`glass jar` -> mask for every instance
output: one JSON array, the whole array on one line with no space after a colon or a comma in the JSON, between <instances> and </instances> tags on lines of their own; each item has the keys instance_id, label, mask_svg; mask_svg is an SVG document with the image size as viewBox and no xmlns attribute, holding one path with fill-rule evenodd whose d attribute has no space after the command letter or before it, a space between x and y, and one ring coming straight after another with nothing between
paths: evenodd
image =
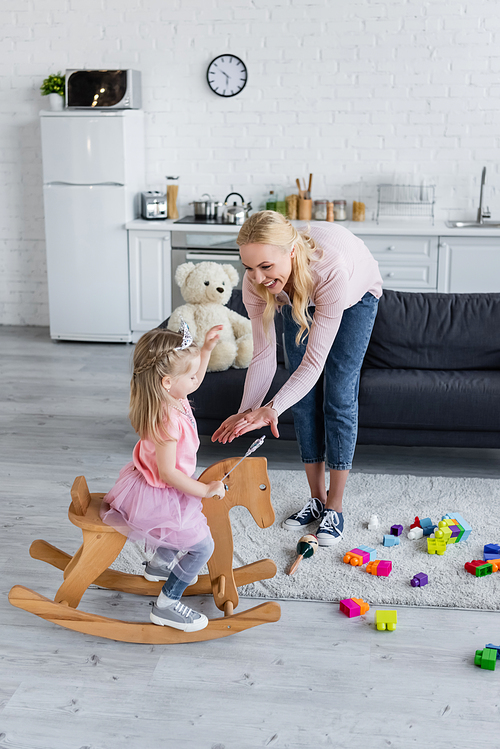
<instances>
[{"instance_id":1,"label":"glass jar","mask_svg":"<svg viewBox=\"0 0 500 749\"><path fill-rule=\"evenodd\" d=\"M179 176L166 176L167 184L167 190L166 194L167 200L167 219L179 219L177 204L179 185L178 184Z\"/></svg>"},{"instance_id":2,"label":"glass jar","mask_svg":"<svg viewBox=\"0 0 500 749\"><path fill-rule=\"evenodd\" d=\"M274 190L271 190L267 198L266 203L266 210L269 210L276 211L276 196L274 192Z\"/></svg>"},{"instance_id":3,"label":"glass jar","mask_svg":"<svg viewBox=\"0 0 500 749\"><path fill-rule=\"evenodd\" d=\"M321 199L319 200L315 200L313 204L313 220L325 220L326 222L327 216L327 199Z\"/></svg>"},{"instance_id":4,"label":"glass jar","mask_svg":"<svg viewBox=\"0 0 500 749\"><path fill-rule=\"evenodd\" d=\"M343 221L347 219L346 202L345 200L333 200L334 208L334 215L335 221Z\"/></svg>"}]
</instances>

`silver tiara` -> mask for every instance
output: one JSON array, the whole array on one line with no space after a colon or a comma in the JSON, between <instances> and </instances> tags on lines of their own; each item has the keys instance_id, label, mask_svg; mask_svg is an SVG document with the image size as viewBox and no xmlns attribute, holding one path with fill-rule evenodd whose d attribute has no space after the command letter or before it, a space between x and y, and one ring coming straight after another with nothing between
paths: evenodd
<instances>
[{"instance_id":1,"label":"silver tiara","mask_svg":"<svg viewBox=\"0 0 500 749\"><path fill-rule=\"evenodd\" d=\"M181 326L178 332L183 335L183 338L180 346L174 348L174 350L182 350L190 346L193 342L193 338L189 330L187 323L181 317Z\"/></svg>"}]
</instances>

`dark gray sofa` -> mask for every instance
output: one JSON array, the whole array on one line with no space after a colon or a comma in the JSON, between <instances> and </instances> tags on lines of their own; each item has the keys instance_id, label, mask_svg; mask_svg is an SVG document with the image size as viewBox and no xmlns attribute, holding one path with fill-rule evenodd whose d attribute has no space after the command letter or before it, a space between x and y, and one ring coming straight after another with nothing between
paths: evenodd
<instances>
[{"instance_id":1,"label":"dark gray sofa","mask_svg":"<svg viewBox=\"0 0 500 749\"><path fill-rule=\"evenodd\" d=\"M359 444L500 448L500 294L447 294L398 292L386 290L380 301L378 314L361 375L359 401ZM241 399L246 370L230 369L223 373L207 373L200 389L191 395L200 434L211 434L227 416L237 412ZM281 387L288 377L281 344L281 316L276 314L278 367L267 400ZM296 439L291 410L281 414L279 425L282 439ZM246 316L240 292L234 291L228 306Z\"/></svg>"}]
</instances>

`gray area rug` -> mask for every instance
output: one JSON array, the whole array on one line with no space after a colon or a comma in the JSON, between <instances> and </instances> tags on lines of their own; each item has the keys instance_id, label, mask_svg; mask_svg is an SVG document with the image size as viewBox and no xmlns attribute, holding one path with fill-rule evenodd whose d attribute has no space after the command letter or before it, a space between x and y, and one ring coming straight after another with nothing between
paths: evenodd
<instances>
[{"instance_id":1,"label":"gray area rug","mask_svg":"<svg viewBox=\"0 0 500 749\"><path fill-rule=\"evenodd\" d=\"M279 571L274 578L238 588L241 596L271 599L302 599L332 601L353 597L362 598L370 604L415 605L491 610L500 608L500 571L483 578L476 578L464 570L464 562L483 558L483 546L487 543L500 543L500 481L491 479L402 476L353 473L349 477L344 500L345 531L343 540L336 547L320 548L314 557L303 560L294 576L285 574L296 555L295 549L299 536L316 531L315 527L294 533L281 528L281 521L304 504L309 494L304 472L270 470L271 494L276 516L275 525L265 530L258 528L246 508L235 507L231 512L235 551L234 567L268 557L276 562ZM411 541L406 537L408 529L415 516L428 517L436 524L446 512L458 512L474 528L468 540L449 546L443 556L428 554L426 539ZM394 569L389 577L376 577L365 572L365 567L353 567L342 562L343 554L361 544L375 547L378 559L391 559ZM113 567L124 571L142 573L141 561L146 558L140 546L128 542ZM398 547L387 548L382 545L383 533L389 533L393 523L405 526ZM425 572L429 578L429 585L415 589L409 584L413 574ZM380 527L375 531L367 530L368 521L373 513L379 517Z\"/></svg>"}]
</instances>

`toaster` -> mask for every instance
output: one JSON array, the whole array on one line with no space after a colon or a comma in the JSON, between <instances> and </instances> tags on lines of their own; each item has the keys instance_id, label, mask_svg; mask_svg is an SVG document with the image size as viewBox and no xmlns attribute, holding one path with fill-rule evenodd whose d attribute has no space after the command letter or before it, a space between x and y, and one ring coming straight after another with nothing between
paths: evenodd
<instances>
[{"instance_id":1,"label":"toaster","mask_svg":"<svg viewBox=\"0 0 500 749\"><path fill-rule=\"evenodd\" d=\"M166 195L158 191L147 191L142 193L142 197L141 206L142 204L141 214L144 219L167 219L167 206Z\"/></svg>"}]
</instances>

